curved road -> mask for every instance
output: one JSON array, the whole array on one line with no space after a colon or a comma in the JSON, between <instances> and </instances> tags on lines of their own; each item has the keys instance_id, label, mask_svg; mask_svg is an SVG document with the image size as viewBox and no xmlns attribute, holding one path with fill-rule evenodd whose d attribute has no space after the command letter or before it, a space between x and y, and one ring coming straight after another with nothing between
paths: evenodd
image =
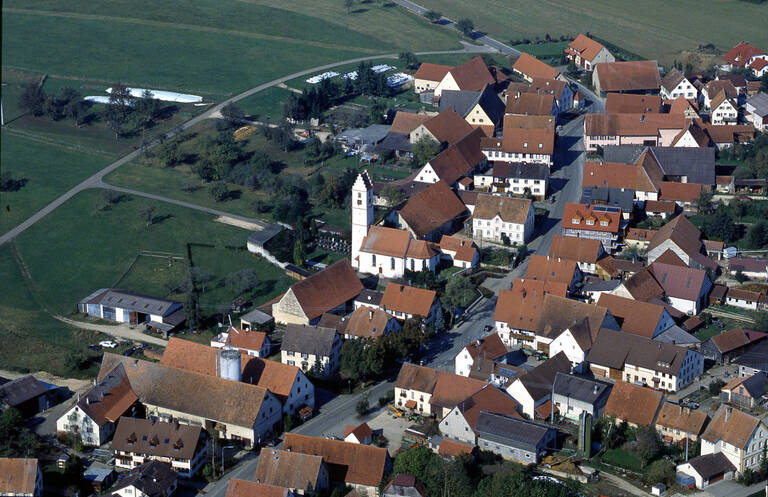
<instances>
[{"instance_id":1,"label":"curved road","mask_svg":"<svg viewBox=\"0 0 768 497\"><path fill-rule=\"evenodd\" d=\"M106 187L103 178L114 170L138 157L143 151L139 149L124 156L86 179L57 198L20 224L4 234L0 235L0 246L9 242L27 229L35 224L78 193L89 188ZM385 54L361 57L327 64L296 72L249 89L218 104L181 125L181 132L211 117L222 110L226 105L231 104L272 87L296 78L344 65L385 58L397 58L399 54ZM465 48L459 50L418 52L415 55L423 55L482 52L488 51L487 47L478 47L465 44ZM148 144L148 150L159 144L161 140L157 139ZM164 139L172 138L177 132L172 131L164 134ZM151 197L147 194L141 195L165 201L170 201L160 196ZM216 211L216 213L236 218L239 216ZM181 202L172 201L188 207L192 205ZM125 192L139 194L133 190ZM194 206L199 210L205 210L199 207Z\"/></svg>"}]
</instances>

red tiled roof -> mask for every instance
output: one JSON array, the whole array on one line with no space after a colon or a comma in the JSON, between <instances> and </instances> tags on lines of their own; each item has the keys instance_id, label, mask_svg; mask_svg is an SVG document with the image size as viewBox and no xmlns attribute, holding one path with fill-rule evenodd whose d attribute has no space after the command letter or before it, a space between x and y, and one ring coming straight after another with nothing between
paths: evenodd
<instances>
[{"instance_id":1,"label":"red tiled roof","mask_svg":"<svg viewBox=\"0 0 768 497\"><path fill-rule=\"evenodd\" d=\"M618 233L620 228L621 212L595 212L593 206L587 206L583 204L571 203L567 203L563 214L562 223L562 227L565 228L614 233Z\"/></svg>"},{"instance_id":2,"label":"red tiled roof","mask_svg":"<svg viewBox=\"0 0 768 497\"><path fill-rule=\"evenodd\" d=\"M600 91L605 92L630 91L645 90L659 90L661 83L657 62L645 60L643 61L637 61L604 63L598 64L595 69L596 76L599 81Z\"/></svg>"},{"instance_id":3,"label":"red tiled roof","mask_svg":"<svg viewBox=\"0 0 768 497\"><path fill-rule=\"evenodd\" d=\"M700 194L703 188L701 184L692 183L662 182L660 198L663 201L675 201L692 202L696 200Z\"/></svg>"},{"instance_id":4,"label":"red tiled roof","mask_svg":"<svg viewBox=\"0 0 768 497\"><path fill-rule=\"evenodd\" d=\"M630 114L659 113L661 110L661 97L657 95L643 95L627 94L609 93L606 98L605 109L605 113L610 114Z\"/></svg>"},{"instance_id":5,"label":"red tiled roof","mask_svg":"<svg viewBox=\"0 0 768 497\"><path fill-rule=\"evenodd\" d=\"M515 62L512 69L531 78L539 77L540 78L556 79L561 74L556 69L526 53L522 53Z\"/></svg>"},{"instance_id":6,"label":"red tiled roof","mask_svg":"<svg viewBox=\"0 0 768 497\"><path fill-rule=\"evenodd\" d=\"M363 287L348 259L343 259L323 270L295 284L290 288L309 320L313 319L353 298L361 292Z\"/></svg>"},{"instance_id":7,"label":"red tiled roof","mask_svg":"<svg viewBox=\"0 0 768 497\"><path fill-rule=\"evenodd\" d=\"M419 193L409 198L399 213L409 228L420 238L426 237L446 224L465 214L467 210L464 204L444 181L438 181Z\"/></svg>"},{"instance_id":8,"label":"red tiled roof","mask_svg":"<svg viewBox=\"0 0 768 497\"><path fill-rule=\"evenodd\" d=\"M447 439L444 439L441 443L438 450L438 454L443 456L456 457L465 454L471 454L474 450L475 446Z\"/></svg>"},{"instance_id":9,"label":"red tiled roof","mask_svg":"<svg viewBox=\"0 0 768 497\"><path fill-rule=\"evenodd\" d=\"M453 68L449 71L460 90L465 91L482 91L488 84L493 85L495 81L482 58L478 56L460 65Z\"/></svg>"},{"instance_id":10,"label":"red tiled roof","mask_svg":"<svg viewBox=\"0 0 768 497\"><path fill-rule=\"evenodd\" d=\"M538 324L543 300L546 293L551 293L563 297L567 296L568 284L549 281L516 278L511 289L500 291L494 313L494 320L508 324L510 328L535 331Z\"/></svg>"},{"instance_id":11,"label":"red tiled roof","mask_svg":"<svg viewBox=\"0 0 768 497\"><path fill-rule=\"evenodd\" d=\"M621 381L617 381L613 386L604 410L605 415L612 416L636 425L651 425L655 417L663 398L662 392L625 382Z\"/></svg>"},{"instance_id":12,"label":"red tiled roof","mask_svg":"<svg viewBox=\"0 0 768 497\"><path fill-rule=\"evenodd\" d=\"M422 63L414 75L414 79L421 79L431 81L440 82L451 69L451 66L428 63Z\"/></svg>"},{"instance_id":13,"label":"red tiled roof","mask_svg":"<svg viewBox=\"0 0 768 497\"><path fill-rule=\"evenodd\" d=\"M741 42L728 51L723 57L723 60L734 66L740 67L744 67L751 57L765 53L764 51L742 40Z\"/></svg>"},{"instance_id":14,"label":"red tiled roof","mask_svg":"<svg viewBox=\"0 0 768 497\"><path fill-rule=\"evenodd\" d=\"M583 59L590 62L595 58L604 47L603 45L583 34L579 34L565 49L565 53L574 55L578 55Z\"/></svg>"},{"instance_id":15,"label":"red tiled roof","mask_svg":"<svg viewBox=\"0 0 768 497\"><path fill-rule=\"evenodd\" d=\"M380 306L390 312L401 312L418 316L425 317L429 316L429 312L437 296L435 291L403 285L395 283L389 283L385 290L381 301Z\"/></svg>"}]
</instances>

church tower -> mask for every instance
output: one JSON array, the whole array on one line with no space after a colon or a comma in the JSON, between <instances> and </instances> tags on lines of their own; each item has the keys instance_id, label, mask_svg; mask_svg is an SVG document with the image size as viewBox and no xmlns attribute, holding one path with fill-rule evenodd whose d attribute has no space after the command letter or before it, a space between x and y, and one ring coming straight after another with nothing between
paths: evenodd
<instances>
[{"instance_id":1,"label":"church tower","mask_svg":"<svg viewBox=\"0 0 768 497\"><path fill-rule=\"evenodd\" d=\"M351 227L352 231L351 240L352 245L351 250L351 263L354 268L359 268L359 254L363 239L367 236L369 226L373 224L374 217L373 198L373 184L367 171L364 171L358 175L352 189L351 209L352 213Z\"/></svg>"}]
</instances>

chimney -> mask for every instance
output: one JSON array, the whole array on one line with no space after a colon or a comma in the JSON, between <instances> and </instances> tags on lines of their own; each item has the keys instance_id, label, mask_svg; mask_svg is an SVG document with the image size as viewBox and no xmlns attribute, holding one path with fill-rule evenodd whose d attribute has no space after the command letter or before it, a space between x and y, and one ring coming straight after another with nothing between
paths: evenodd
<instances>
[{"instance_id":1,"label":"chimney","mask_svg":"<svg viewBox=\"0 0 768 497\"><path fill-rule=\"evenodd\" d=\"M681 405L679 405L679 415L682 415L683 411L683 406Z\"/></svg>"},{"instance_id":2,"label":"chimney","mask_svg":"<svg viewBox=\"0 0 768 497\"><path fill-rule=\"evenodd\" d=\"M725 409L725 422L727 423L729 420L731 414L732 408L728 406Z\"/></svg>"},{"instance_id":3,"label":"chimney","mask_svg":"<svg viewBox=\"0 0 768 497\"><path fill-rule=\"evenodd\" d=\"M372 320L374 314L374 310L372 309L373 308L369 309L369 320Z\"/></svg>"},{"instance_id":4,"label":"chimney","mask_svg":"<svg viewBox=\"0 0 768 497\"><path fill-rule=\"evenodd\" d=\"M593 393L595 396L598 392L598 385L594 385L593 388Z\"/></svg>"}]
</instances>

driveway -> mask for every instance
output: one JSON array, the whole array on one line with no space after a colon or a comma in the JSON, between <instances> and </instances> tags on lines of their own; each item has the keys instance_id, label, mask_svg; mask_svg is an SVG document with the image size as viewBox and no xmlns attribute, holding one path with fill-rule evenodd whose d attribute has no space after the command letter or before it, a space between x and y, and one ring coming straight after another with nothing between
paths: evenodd
<instances>
[{"instance_id":1,"label":"driveway","mask_svg":"<svg viewBox=\"0 0 768 497\"><path fill-rule=\"evenodd\" d=\"M71 326L78 328L102 333L128 340L136 341L158 345L164 347L167 345L167 341L161 338L144 334L137 328L124 324L106 325L84 322L74 320L60 316L53 316L54 318Z\"/></svg>"}]
</instances>

